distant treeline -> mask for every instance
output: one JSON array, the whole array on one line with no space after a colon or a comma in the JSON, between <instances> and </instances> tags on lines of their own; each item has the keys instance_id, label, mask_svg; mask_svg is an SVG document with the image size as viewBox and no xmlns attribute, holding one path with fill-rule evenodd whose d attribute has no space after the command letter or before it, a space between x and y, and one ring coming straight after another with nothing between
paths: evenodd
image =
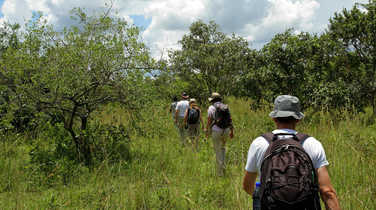
<instances>
[{"instance_id":1,"label":"distant treeline","mask_svg":"<svg viewBox=\"0 0 376 210\"><path fill-rule=\"evenodd\" d=\"M219 31L217 23L211 22L207 24L201 21L197 21L190 26L190 32L179 41L183 49L169 52L168 71L163 72L157 77L155 84L163 90L169 90L171 94L175 94L182 89L190 90L190 94L203 99L213 91L217 91L226 95L230 95L250 97L256 101L264 99L270 102L278 94L290 94L298 96L306 106L318 108L356 108L359 112L368 106L372 106L375 112L376 79L376 1L370 1L366 4L357 4L350 10L345 9L339 13L335 13L331 19L327 30L319 34L312 34L304 32L296 33L292 28L277 35L260 50L251 49L244 38L234 35L228 36Z\"/></svg>"}]
</instances>

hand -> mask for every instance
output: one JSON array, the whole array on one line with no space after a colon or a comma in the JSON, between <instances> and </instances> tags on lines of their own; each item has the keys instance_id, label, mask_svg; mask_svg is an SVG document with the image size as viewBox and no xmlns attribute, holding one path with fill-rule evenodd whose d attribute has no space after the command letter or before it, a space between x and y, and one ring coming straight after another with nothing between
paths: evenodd
<instances>
[{"instance_id":1,"label":"hand","mask_svg":"<svg viewBox=\"0 0 376 210\"><path fill-rule=\"evenodd\" d=\"M234 136L233 131L230 131L229 137L232 139Z\"/></svg>"}]
</instances>

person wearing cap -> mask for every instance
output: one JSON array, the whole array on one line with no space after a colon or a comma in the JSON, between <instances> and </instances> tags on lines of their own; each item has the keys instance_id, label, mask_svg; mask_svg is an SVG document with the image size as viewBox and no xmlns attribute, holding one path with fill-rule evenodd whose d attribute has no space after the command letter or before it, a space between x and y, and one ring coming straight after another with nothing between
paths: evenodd
<instances>
[{"instance_id":1,"label":"person wearing cap","mask_svg":"<svg viewBox=\"0 0 376 210\"><path fill-rule=\"evenodd\" d=\"M206 129L204 130L206 133L206 137L208 138L210 133L211 134L213 145L216 155L216 164L217 172L218 176L224 176L225 170L225 154L226 150L225 145L226 145L226 141L228 137L233 138L234 134L233 133L234 128L233 130L232 120L230 119L231 123L230 126L224 129L219 127L215 122L216 121L215 117L216 109L215 107L216 103L222 103L222 99L220 94L215 92L214 92L208 99L211 104L208 109L208 117Z\"/></svg>"},{"instance_id":2,"label":"person wearing cap","mask_svg":"<svg viewBox=\"0 0 376 210\"><path fill-rule=\"evenodd\" d=\"M184 122L188 130L188 135L191 141L192 145L193 151L198 151L198 143L200 135L200 122L202 126L203 131L204 130L204 126L202 118L201 111L199 107L196 102L196 99L192 98L189 101L189 107L185 113ZM198 118L197 122L193 123L189 123L188 117L189 119L189 114L192 109L194 109L198 114Z\"/></svg>"},{"instance_id":3,"label":"person wearing cap","mask_svg":"<svg viewBox=\"0 0 376 210\"><path fill-rule=\"evenodd\" d=\"M186 138L187 132L184 125L184 120L185 114L189 106L188 97L189 99L189 97L184 91L181 96L182 98L177 104L175 110L175 123L178 129L178 130L182 145L185 146L186 144Z\"/></svg>"},{"instance_id":4,"label":"person wearing cap","mask_svg":"<svg viewBox=\"0 0 376 210\"><path fill-rule=\"evenodd\" d=\"M321 196L321 198L325 204L326 208L335 210L340 209L339 202L334 188L331 183L327 168L328 164L323 146L318 140L313 137L308 137L301 145L311 158L318 175L319 189ZM269 115L273 120L277 128L271 132L274 134L282 134L277 137L282 138L282 139L298 133L295 129L297 124L304 116L300 109L300 102L297 97L288 95L279 95L274 102L274 110ZM251 143L248 154L243 181L243 188L248 194L252 195L257 177L260 172L262 161L265 153L269 145L268 141L264 137L259 136Z\"/></svg>"}]
</instances>

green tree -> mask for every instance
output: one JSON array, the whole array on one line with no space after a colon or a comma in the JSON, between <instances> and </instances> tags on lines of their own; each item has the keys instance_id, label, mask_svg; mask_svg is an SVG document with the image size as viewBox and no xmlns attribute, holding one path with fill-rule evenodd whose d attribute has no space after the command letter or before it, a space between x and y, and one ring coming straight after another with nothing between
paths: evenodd
<instances>
[{"instance_id":1,"label":"green tree","mask_svg":"<svg viewBox=\"0 0 376 210\"><path fill-rule=\"evenodd\" d=\"M13 90L14 101L32 107L34 112L41 116L46 115L56 117L64 123L64 127L70 134L75 145L79 159L90 165L92 160L91 146L85 134L92 113L107 104L117 102L130 109L137 109L147 102L148 95L147 90L147 85L144 80L146 71L152 64L148 50L140 40L138 28L127 24L127 22L120 18L110 17L110 10L97 16L88 16L80 9L74 9L73 13L78 23L59 32L45 22L42 17L29 23L23 35L23 40L19 48L10 48L6 50L1 61L1 67L4 78L13 82L7 87L16 86Z\"/></svg>"},{"instance_id":2,"label":"green tree","mask_svg":"<svg viewBox=\"0 0 376 210\"><path fill-rule=\"evenodd\" d=\"M277 94L290 94L298 96L304 101L306 96L308 79L310 76L309 70L310 66L310 58L313 54L312 43L315 37L307 33L302 33L294 35L291 29L290 29L285 32L277 35L260 50L261 63L253 75L261 81L259 85L263 86L264 97L268 100L273 100Z\"/></svg>"},{"instance_id":3,"label":"green tree","mask_svg":"<svg viewBox=\"0 0 376 210\"><path fill-rule=\"evenodd\" d=\"M204 98L213 91L218 91L225 95L233 94L233 89L240 80L241 77L246 73L249 66L247 62L254 52L248 48L248 42L242 38L234 35L228 36L219 31L219 26L212 21L208 25L201 21L196 21L190 27L190 32L184 36L179 42L182 46L181 50L172 51L169 55L170 59L170 66L179 78L190 83L192 91L195 90L194 96L200 95Z\"/></svg>"},{"instance_id":4,"label":"green tree","mask_svg":"<svg viewBox=\"0 0 376 210\"><path fill-rule=\"evenodd\" d=\"M356 91L354 94L360 94L361 103L366 102L366 105L372 105L374 114L376 114L376 35L376 1L371 0L366 4L357 4L350 10L345 9L340 13L335 13L334 17L330 19L330 23L328 33L334 41L335 40L343 46L347 50L346 64L352 68L348 70L354 71L353 75L355 75L357 80Z\"/></svg>"}]
</instances>

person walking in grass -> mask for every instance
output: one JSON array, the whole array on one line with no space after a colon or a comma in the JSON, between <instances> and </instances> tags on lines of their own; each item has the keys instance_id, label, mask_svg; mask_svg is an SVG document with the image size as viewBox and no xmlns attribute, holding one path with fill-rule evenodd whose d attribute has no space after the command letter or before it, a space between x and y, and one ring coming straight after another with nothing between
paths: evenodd
<instances>
[{"instance_id":1,"label":"person walking in grass","mask_svg":"<svg viewBox=\"0 0 376 210\"><path fill-rule=\"evenodd\" d=\"M178 101L177 96L174 96L173 99L173 101L170 105L169 111L172 115L172 118L175 119L176 106L177 106Z\"/></svg>"},{"instance_id":2,"label":"person walking in grass","mask_svg":"<svg viewBox=\"0 0 376 210\"><path fill-rule=\"evenodd\" d=\"M201 111L194 98L189 99L189 107L185 113L184 122L188 130L188 135L191 141L192 146L194 151L198 152L198 148L200 133L200 122L202 126L203 131L204 129L204 124L202 118Z\"/></svg>"},{"instance_id":3,"label":"person walking in grass","mask_svg":"<svg viewBox=\"0 0 376 210\"><path fill-rule=\"evenodd\" d=\"M184 121L184 117L186 112L189 107L188 97L189 99L189 97L184 91L181 96L182 98L177 104L175 110L175 123L178 129L179 134L182 145L185 146L186 144L186 140L187 132L185 128Z\"/></svg>"},{"instance_id":4,"label":"person walking in grass","mask_svg":"<svg viewBox=\"0 0 376 210\"><path fill-rule=\"evenodd\" d=\"M228 105L222 103L222 99L219 93L214 92L209 99L209 101L211 104L208 109L208 118L206 128L205 130L207 139L211 133L211 136L213 141L213 145L216 155L216 160L217 176L224 176L225 172L225 154L226 150L225 146L228 137L233 138L234 134L234 129Z\"/></svg>"},{"instance_id":5,"label":"person walking in grass","mask_svg":"<svg viewBox=\"0 0 376 210\"><path fill-rule=\"evenodd\" d=\"M254 202L258 202L262 209L308 209L306 210L320 209L319 194L327 209L336 210L340 209L339 202L334 188L331 183L327 168L328 164L323 146L318 140L305 134L299 133L295 130L298 123L304 116L300 109L300 102L297 97L288 95L279 95L274 102L274 109L269 115L275 123L276 129L271 132L258 137L251 143L248 154L243 181L243 189L251 196L254 192L256 179L260 173L260 187L256 191L256 198L261 196L260 200L254 200Z\"/></svg>"}]
</instances>

